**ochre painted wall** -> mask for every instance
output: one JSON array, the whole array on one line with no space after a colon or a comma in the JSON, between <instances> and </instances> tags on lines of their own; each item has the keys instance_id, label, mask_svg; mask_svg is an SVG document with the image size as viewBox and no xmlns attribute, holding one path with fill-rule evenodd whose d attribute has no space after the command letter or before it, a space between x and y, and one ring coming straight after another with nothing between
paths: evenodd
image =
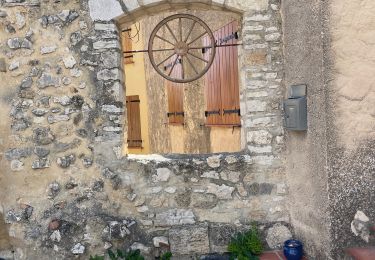
<instances>
[{"instance_id":1,"label":"ochre painted wall","mask_svg":"<svg viewBox=\"0 0 375 260\"><path fill-rule=\"evenodd\" d=\"M146 154L150 153L149 131L148 120L148 103L146 89L146 85L144 63L144 54L138 53L133 55L133 63L125 64L125 72L126 96L139 95L140 101L141 132L143 141L142 145L142 149L134 148L128 148L126 152L132 154ZM133 50L140 50L144 49L142 31L140 30L138 35L136 36L138 24L132 24L131 29L130 36L135 38L132 38L132 46ZM123 32L123 45L125 37L129 37L129 33Z\"/></svg>"}]
</instances>

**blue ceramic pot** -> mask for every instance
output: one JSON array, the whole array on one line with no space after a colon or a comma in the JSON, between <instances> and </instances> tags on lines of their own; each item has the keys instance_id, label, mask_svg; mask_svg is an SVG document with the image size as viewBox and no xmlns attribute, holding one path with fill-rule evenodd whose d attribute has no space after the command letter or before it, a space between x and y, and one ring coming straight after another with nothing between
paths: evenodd
<instances>
[{"instance_id":1,"label":"blue ceramic pot","mask_svg":"<svg viewBox=\"0 0 375 260\"><path fill-rule=\"evenodd\" d=\"M303 245L300 241L291 239L292 240L287 240L284 244L283 252L284 252L285 257L289 260L301 260L303 255Z\"/></svg>"}]
</instances>

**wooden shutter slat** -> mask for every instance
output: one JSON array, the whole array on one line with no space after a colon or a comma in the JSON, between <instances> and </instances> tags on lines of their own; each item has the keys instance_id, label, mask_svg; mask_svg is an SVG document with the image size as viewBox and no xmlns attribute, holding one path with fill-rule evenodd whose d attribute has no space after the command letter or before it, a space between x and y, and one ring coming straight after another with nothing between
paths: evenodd
<instances>
[{"instance_id":1,"label":"wooden shutter slat","mask_svg":"<svg viewBox=\"0 0 375 260\"><path fill-rule=\"evenodd\" d=\"M168 121L171 124L183 124L184 122L184 115L178 115L175 113L182 113L184 112L183 103L183 84L180 84L165 80L165 84L167 89L168 103L168 113L169 113L173 114L169 116ZM174 77L181 77L182 73L182 65L183 64L180 63L176 64L173 71L172 72L171 76ZM168 60L165 65L166 66L172 64L175 62L176 56L174 56Z\"/></svg>"},{"instance_id":2,"label":"wooden shutter slat","mask_svg":"<svg viewBox=\"0 0 375 260\"><path fill-rule=\"evenodd\" d=\"M139 97L140 96L137 95L133 96L127 96L126 99L127 112L128 126L128 147L131 148L138 147L142 147L141 123L140 114L140 102Z\"/></svg>"},{"instance_id":3,"label":"wooden shutter slat","mask_svg":"<svg viewBox=\"0 0 375 260\"><path fill-rule=\"evenodd\" d=\"M211 68L207 73L205 82L207 111L212 111L220 109L222 115L212 115L207 117L206 122L207 125L240 125L240 116L234 113L226 114L224 116L223 110L237 110L240 108L239 103L239 87L238 64L238 51L236 46L228 47L217 48L216 52L216 56ZM220 29L214 32L214 35L216 40L222 39L238 31L238 23L235 21L226 25ZM232 44L237 43L237 39L233 39L222 43L218 41L219 44ZM207 44L207 37L203 43Z\"/></svg>"}]
</instances>

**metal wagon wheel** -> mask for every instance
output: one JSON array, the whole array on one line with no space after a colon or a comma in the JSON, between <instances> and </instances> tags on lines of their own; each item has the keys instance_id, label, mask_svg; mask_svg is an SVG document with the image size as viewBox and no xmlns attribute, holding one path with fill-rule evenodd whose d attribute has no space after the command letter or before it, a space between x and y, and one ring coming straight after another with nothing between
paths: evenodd
<instances>
[{"instance_id":1,"label":"metal wagon wheel","mask_svg":"<svg viewBox=\"0 0 375 260\"><path fill-rule=\"evenodd\" d=\"M151 34L148 47L148 52L151 64L160 75L168 80L179 83L186 83L194 81L202 77L208 71L212 64L215 56L216 50L215 38L212 32L205 22L194 16L186 14L177 14L168 17L161 21L154 29ZM177 64L181 64L180 73L173 73ZM164 30L164 34L160 33Z\"/></svg>"}]
</instances>

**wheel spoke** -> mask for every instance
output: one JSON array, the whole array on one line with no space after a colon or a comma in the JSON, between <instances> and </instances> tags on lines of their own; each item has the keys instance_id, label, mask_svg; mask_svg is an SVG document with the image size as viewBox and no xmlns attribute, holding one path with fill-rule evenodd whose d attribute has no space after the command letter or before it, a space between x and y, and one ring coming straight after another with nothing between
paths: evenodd
<instances>
[{"instance_id":1,"label":"wheel spoke","mask_svg":"<svg viewBox=\"0 0 375 260\"><path fill-rule=\"evenodd\" d=\"M169 72L168 76L170 77L173 70L178 60L179 56L178 54L174 62L173 63L171 70Z\"/></svg>"},{"instance_id":2,"label":"wheel spoke","mask_svg":"<svg viewBox=\"0 0 375 260\"><path fill-rule=\"evenodd\" d=\"M183 37L182 34L182 18L179 18L179 28L180 40L181 42Z\"/></svg>"},{"instance_id":3,"label":"wheel spoke","mask_svg":"<svg viewBox=\"0 0 375 260\"><path fill-rule=\"evenodd\" d=\"M173 46L176 45L174 44L168 40L158 35L156 35L154 36L168 43Z\"/></svg>"},{"instance_id":4,"label":"wheel spoke","mask_svg":"<svg viewBox=\"0 0 375 260\"><path fill-rule=\"evenodd\" d=\"M177 44L178 41L176 37L168 24L169 23L165 23L165 25L169 31L170 33L173 37Z\"/></svg>"},{"instance_id":5,"label":"wheel spoke","mask_svg":"<svg viewBox=\"0 0 375 260\"><path fill-rule=\"evenodd\" d=\"M188 62L195 72L196 74L200 74L198 72L192 63L189 57L187 55L186 57L188 61Z\"/></svg>"},{"instance_id":6,"label":"wheel spoke","mask_svg":"<svg viewBox=\"0 0 375 260\"><path fill-rule=\"evenodd\" d=\"M207 34L207 31L206 31L199 36L189 43L187 44L190 45L195 42L206 34Z\"/></svg>"},{"instance_id":7,"label":"wheel spoke","mask_svg":"<svg viewBox=\"0 0 375 260\"><path fill-rule=\"evenodd\" d=\"M208 63L210 62L200 57L195 55L196 54L193 54L188 51L187 54L188 54L206 63Z\"/></svg>"},{"instance_id":8,"label":"wheel spoke","mask_svg":"<svg viewBox=\"0 0 375 260\"><path fill-rule=\"evenodd\" d=\"M173 51L176 49L172 48L174 49L171 48L169 49L160 49L152 50L152 52L156 52L169 51Z\"/></svg>"},{"instance_id":9,"label":"wheel spoke","mask_svg":"<svg viewBox=\"0 0 375 260\"><path fill-rule=\"evenodd\" d=\"M165 63L168 59L169 59L175 55L175 53L174 53L169 56L164 60L155 66L159 67L161 64Z\"/></svg>"},{"instance_id":10,"label":"wheel spoke","mask_svg":"<svg viewBox=\"0 0 375 260\"><path fill-rule=\"evenodd\" d=\"M182 75L182 79L185 79L184 62L184 56L181 56L181 61Z\"/></svg>"},{"instance_id":11,"label":"wheel spoke","mask_svg":"<svg viewBox=\"0 0 375 260\"><path fill-rule=\"evenodd\" d=\"M188 33L188 34L185 39L184 42L188 42L187 41L191 34L196 23L196 21L194 21Z\"/></svg>"}]
</instances>

